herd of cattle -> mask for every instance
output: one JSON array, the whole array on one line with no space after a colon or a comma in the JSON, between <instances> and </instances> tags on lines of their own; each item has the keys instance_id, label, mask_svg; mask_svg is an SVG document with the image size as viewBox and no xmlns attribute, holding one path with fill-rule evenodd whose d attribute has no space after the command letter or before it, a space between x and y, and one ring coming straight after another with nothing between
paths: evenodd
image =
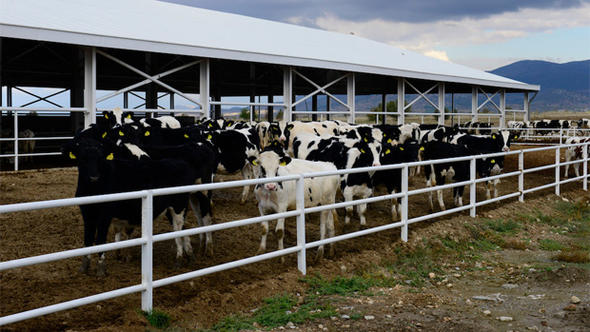
<instances>
[{"instance_id":1,"label":"herd of cattle","mask_svg":"<svg viewBox=\"0 0 590 332\"><path fill-rule=\"evenodd\" d=\"M133 119L133 114L115 110L106 112L100 122L80 132L61 148L63 155L75 161L79 169L76 197L213 182L215 175L241 173L245 179L262 178L372 166L389 165L422 160L462 157L508 151L512 141L518 138L518 132L492 131L489 136L473 135L457 127L412 124L400 125L353 125L339 121L303 122L248 123L223 120L206 120L183 127L175 117ZM383 186L390 193L401 192L402 170L396 169L309 178L304 181L305 207L335 203L339 191L345 201L370 197L376 187ZM113 218L128 222L115 224L116 241L125 230L129 236L134 226L141 225L141 201L137 199L80 206L84 222L84 246L106 243L107 233ZM175 230L183 229L189 205L201 226L213 223L211 208L213 195L210 191L153 197L153 217L165 214ZM255 185L254 192L261 215L286 211L296 205L296 186L294 181L278 181ZM462 182L470 178L469 160L447 162L424 166L423 171L427 186L441 185L448 181ZM480 178L498 174L503 170L504 157L477 158L476 171ZM320 216L320 239L334 236L336 210L324 210ZM192 257L190 238L177 238L177 262L185 255ZM276 230L279 250L283 248L284 219L278 219ZM498 180L486 181L486 197L498 196L496 186ZM453 187L454 204L461 207L464 186ZM207 234L200 239L207 253L212 255L212 235ZM366 224L366 204L357 204L357 211L361 226ZM264 221L259 251L264 253L269 225ZM396 220L402 211L398 200L394 198L391 209L392 219ZM105 256L101 253L98 263L98 275L106 273ZM88 273L91 258L84 257L81 270ZM345 223L349 223L353 215L353 206L347 206ZM438 190L437 197L440 209L445 210L442 191ZM242 203L247 200L249 189L246 185L241 196ZM410 176L418 176L420 168L410 169ZM430 208L435 210L431 192L429 196ZM318 258L323 257L323 246L318 249Z\"/></svg>"},{"instance_id":2,"label":"herd of cattle","mask_svg":"<svg viewBox=\"0 0 590 332\"><path fill-rule=\"evenodd\" d=\"M583 129L590 129L590 119L583 118L579 120L548 120L548 119L533 121L508 121L507 126L508 128L520 130L532 130L535 135L547 135L556 133L560 130ZM583 135L583 131L578 134Z\"/></svg>"}]
</instances>

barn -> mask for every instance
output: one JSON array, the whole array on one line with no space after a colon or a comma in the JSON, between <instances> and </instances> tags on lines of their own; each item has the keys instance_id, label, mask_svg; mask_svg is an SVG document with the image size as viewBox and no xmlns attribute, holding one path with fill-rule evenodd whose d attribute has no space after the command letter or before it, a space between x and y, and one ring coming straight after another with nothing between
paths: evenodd
<instances>
[{"instance_id":1,"label":"barn","mask_svg":"<svg viewBox=\"0 0 590 332\"><path fill-rule=\"evenodd\" d=\"M276 291L300 289L300 278L309 267L315 271L342 271L338 259L358 254L358 269L377 260L366 252L393 254L392 242L418 242L429 233L414 234L430 226L412 226L424 221L445 221L444 230L471 223L473 217L500 210L500 204L510 205L504 214L519 212L525 199L545 209L548 195L566 193L572 198L587 190L588 140L573 144L507 151L508 136L495 152L487 150L447 159L404 162L392 157L408 153L383 149L394 161L390 164L368 163L363 170L337 169L331 165L312 171L296 171L280 177L237 180L231 175L218 182L150 188L129 192L73 198L79 172L76 168L41 169L44 164L32 164L40 170L2 173L0 204L0 270L2 274L0 324L8 330L133 329L144 324L139 308L147 312L159 307L192 313L209 324ZM130 1L0 0L0 171L27 168L26 157L58 159L60 145L82 129L102 120L103 112L117 107L146 117L173 115L191 124L200 118L236 117L236 112L251 121L340 120L351 123L404 124L417 120L446 125L444 120L494 118L496 126L505 127L509 114L528 121L530 105L540 87L436 59L350 34L343 34L157 1ZM83 220L79 205L135 200L142 210L135 238L82 248ZM154 199L199 191L213 193L215 223L197 228L196 211L185 214L188 227L171 230L167 222L153 222ZM327 184L318 179L377 170L390 172L382 178L399 178L399 188L351 201L336 202L338 179ZM237 205L243 187L266 185L278 180L274 188L285 186L291 205L288 210L264 215L252 198ZM183 237L196 244L204 233L215 233L215 256L197 255L187 265L177 267L171 258L175 253L167 243ZM129 254L130 262L113 262L107 275L79 273L79 258L116 250ZM418 167L446 163L465 176L459 182L434 184L409 174ZM367 219L335 231L329 219L348 218L341 209L364 205ZM465 203L457 198L453 207L427 210L427 196L438 190L439 203L452 200L450 193L457 187L468 188ZM336 254L315 265L307 257L319 247L337 244ZM266 241L269 221L290 219L270 237L268 251L255 252L261 237ZM522 107L507 108L507 94L522 94ZM481 174L478 168L486 159L490 169L504 167L503 172ZM561 171L565 165L577 166L575 177L563 179ZM330 198L307 204L329 186ZM469 101L468 109L458 109L454 102L461 98ZM24 142L37 142L34 151L23 150ZM276 173L284 161L294 159L281 154ZM576 156L561 162L567 149ZM34 136L23 137L24 130L34 131ZM489 185L493 182L495 194L491 199ZM274 261L286 257L286 265ZM164 173L150 168L151 175ZM327 218L328 238L323 220ZM102 160L112 160L112 153Z\"/></svg>"},{"instance_id":2,"label":"barn","mask_svg":"<svg viewBox=\"0 0 590 332\"><path fill-rule=\"evenodd\" d=\"M216 118L222 116L222 108L247 108L251 120L340 119L354 123L371 112L364 103L356 105L360 97L372 95L383 109L375 121L405 123L408 116L429 117L440 124L447 118L462 115L463 119L477 121L479 115L494 119L501 128L505 125L507 112L528 118L530 97L541 88L481 71L439 60L359 37L259 19L157 1L57 1L2 1L0 16L0 83L3 92L0 96L1 123L0 160L15 160L8 168L19 169L19 158L56 155L58 144L95 120L103 110L118 106L124 109L149 113L171 113ZM19 133L27 129L35 132L36 151L19 151ZM510 93L523 94L522 107L506 109L505 96ZM457 111L453 104L457 94L471 100L471 108ZM17 94L29 97L25 103L15 103ZM427 111L411 111L419 103L426 105ZM397 109L387 109L388 101L396 101ZM28 138L20 134L21 149Z\"/></svg>"}]
</instances>

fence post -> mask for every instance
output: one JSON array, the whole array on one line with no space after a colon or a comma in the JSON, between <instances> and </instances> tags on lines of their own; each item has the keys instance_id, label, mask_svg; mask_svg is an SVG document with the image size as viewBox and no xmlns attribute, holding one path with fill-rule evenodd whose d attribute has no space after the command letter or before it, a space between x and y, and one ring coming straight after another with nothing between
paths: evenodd
<instances>
[{"instance_id":1,"label":"fence post","mask_svg":"<svg viewBox=\"0 0 590 332\"><path fill-rule=\"evenodd\" d=\"M518 169L520 172L518 180L519 191L520 193L519 200L520 202L524 202L524 151L520 150L518 157Z\"/></svg>"},{"instance_id":2,"label":"fence post","mask_svg":"<svg viewBox=\"0 0 590 332\"><path fill-rule=\"evenodd\" d=\"M14 117L14 166L14 171L18 171L19 169L19 163L18 152L19 154L18 147L19 143L18 138L18 134L19 130L18 125L18 111L14 110L16 111L13 111Z\"/></svg>"},{"instance_id":3,"label":"fence post","mask_svg":"<svg viewBox=\"0 0 590 332\"><path fill-rule=\"evenodd\" d=\"M402 197L401 210L402 208L401 215L401 220L403 223L401 230L401 238L403 242L408 242L408 188L409 168L407 164L404 164L402 170L402 174L401 192L405 195Z\"/></svg>"},{"instance_id":4,"label":"fence post","mask_svg":"<svg viewBox=\"0 0 590 332\"><path fill-rule=\"evenodd\" d=\"M476 182L475 184L476 176L476 159L474 155L470 161L470 182L471 180L470 187L470 216L472 217L476 217Z\"/></svg>"},{"instance_id":5,"label":"fence post","mask_svg":"<svg viewBox=\"0 0 590 332\"><path fill-rule=\"evenodd\" d=\"M556 195L560 195L560 148L558 145L555 150L555 193Z\"/></svg>"},{"instance_id":6,"label":"fence post","mask_svg":"<svg viewBox=\"0 0 590 332\"><path fill-rule=\"evenodd\" d=\"M589 144L584 144L583 147L583 190L587 191L587 175L588 171L587 168L588 150Z\"/></svg>"},{"instance_id":7,"label":"fence post","mask_svg":"<svg viewBox=\"0 0 590 332\"><path fill-rule=\"evenodd\" d=\"M305 209L304 181L304 177L301 173L300 176L296 181L296 209L300 212L297 216L296 222L297 232L297 244L300 248L297 254L297 260L298 268L304 276L306 273L306 251L305 244L306 246L305 231L305 214L304 207ZM333 213L330 210L329 213Z\"/></svg>"},{"instance_id":8,"label":"fence post","mask_svg":"<svg viewBox=\"0 0 590 332\"><path fill-rule=\"evenodd\" d=\"M153 220L153 198L152 191L148 190L146 196L142 197L142 238L145 242L141 248L141 257L142 263L141 267L142 275L142 285L146 288L142 291L141 298L141 307L143 311L148 312L152 311L153 301Z\"/></svg>"},{"instance_id":9,"label":"fence post","mask_svg":"<svg viewBox=\"0 0 590 332\"><path fill-rule=\"evenodd\" d=\"M563 128L560 128L559 137L559 143L561 146L563 139L562 141L563 132Z\"/></svg>"}]
</instances>

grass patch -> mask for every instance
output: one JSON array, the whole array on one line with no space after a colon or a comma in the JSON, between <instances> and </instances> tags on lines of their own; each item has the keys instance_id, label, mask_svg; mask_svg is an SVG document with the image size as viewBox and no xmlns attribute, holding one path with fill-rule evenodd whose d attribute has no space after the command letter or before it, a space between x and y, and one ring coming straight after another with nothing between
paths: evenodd
<instances>
[{"instance_id":1,"label":"grass patch","mask_svg":"<svg viewBox=\"0 0 590 332\"><path fill-rule=\"evenodd\" d=\"M309 285L310 287L309 291L314 294L319 295L341 295L346 296L354 293L367 291L370 287L382 285L380 281L370 276L365 276L341 277L339 276L331 280L326 280L320 275L315 275L317 276L303 278L301 280Z\"/></svg>"},{"instance_id":2,"label":"grass patch","mask_svg":"<svg viewBox=\"0 0 590 332\"><path fill-rule=\"evenodd\" d=\"M590 254L588 251L580 250L564 250L555 256L554 258L559 261L571 263L590 263Z\"/></svg>"},{"instance_id":3,"label":"grass patch","mask_svg":"<svg viewBox=\"0 0 590 332\"><path fill-rule=\"evenodd\" d=\"M505 240L502 247L505 249L509 249L524 250L527 248L527 243L524 241L515 238L512 238Z\"/></svg>"},{"instance_id":4,"label":"grass patch","mask_svg":"<svg viewBox=\"0 0 590 332\"><path fill-rule=\"evenodd\" d=\"M273 328L286 325L289 322L296 324L302 323L320 318L324 318L336 315L336 313L329 304L320 304L316 296L312 296L302 304L298 305L295 297L291 295L281 295L265 299L263 305L250 317L243 315L234 315L227 317L216 324L212 329L215 331L234 331L246 329L254 329L254 322L265 328Z\"/></svg>"},{"instance_id":5,"label":"grass patch","mask_svg":"<svg viewBox=\"0 0 590 332\"><path fill-rule=\"evenodd\" d=\"M410 250L398 247L395 250L397 260L386 264L386 268L391 271L402 275L404 284L407 284L414 287L422 287L427 279L430 272L441 273L440 262L439 258L445 253L451 251L447 249L435 246L423 245Z\"/></svg>"},{"instance_id":6,"label":"grass patch","mask_svg":"<svg viewBox=\"0 0 590 332\"><path fill-rule=\"evenodd\" d=\"M508 220L499 219L495 220L488 220L485 224L489 229L499 233L514 234L521 228L520 224L512 220Z\"/></svg>"},{"instance_id":7,"label":"grass patch","mask_svg":"<svg viewBox=\"0 0 590 332\"><path fill-rule=\"evenodd\" d=\"M539 240L539 245L540 249L550 251L556 251L561 250L565 247L564 246L563 244L557 241L550 239L543 239Z\"/></svg>"},{"instance_id":8,"label":"grass patch","mask_svg":"<svg viewBox=\"0 0 590 332\"><path fill-rule=\"evenodd\" d=\"M148 312L142 311L142 314L146 319L151 326L161 329L164 329L170 326L171 319L169 315L166 313L162 311L156 309L152 309L154 310Z\"/></svg>"}]
</instances>

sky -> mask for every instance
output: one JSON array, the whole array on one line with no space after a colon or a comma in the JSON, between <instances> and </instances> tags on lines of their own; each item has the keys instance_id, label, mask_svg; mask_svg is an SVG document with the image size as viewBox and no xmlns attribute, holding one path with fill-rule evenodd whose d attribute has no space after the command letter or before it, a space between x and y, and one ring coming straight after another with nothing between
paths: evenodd
<instances>
[{"instance_id":1,"label":"sky","mask_svg":"<svg viewBox=\"0 0 590 332\"><path fill-rule=\"evenodd\" d=\"M590 0L504 0L486 1L460 0L424 0L404 1L382 0L165 0L169 2L239 14L337 32L353 34L444 60L484 70L490 70L524 59L542 60L560 63L590 59Z\"/></svg>"}]
</instances>

